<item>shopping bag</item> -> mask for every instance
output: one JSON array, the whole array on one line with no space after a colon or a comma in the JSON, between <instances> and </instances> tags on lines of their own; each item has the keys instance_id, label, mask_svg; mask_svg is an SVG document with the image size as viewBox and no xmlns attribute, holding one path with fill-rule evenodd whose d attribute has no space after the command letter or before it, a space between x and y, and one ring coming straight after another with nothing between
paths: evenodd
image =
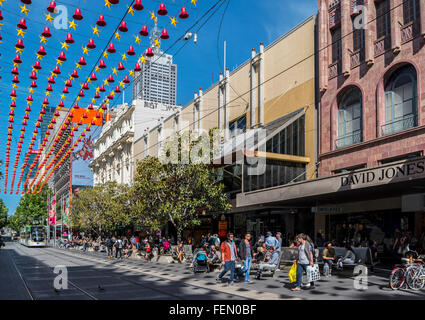
<instances>
[{"instance_id":1,"label":"shopping bag","mask_svg":"<svg viewBox=\"0 0 425 320\"><path fill-rule=\"evenodd\" d=\"M295 262L291 267L291 268L288 274L289 279L291 283L293 283L297 281L297 265Z\"/></svg>"},{"instance_id":2,"label":"shopping bag","mask_svg":"<svg viewBox=\"0 0 425 320\"><path fill-rule=\"evenodd\" d=\"M312 267L313 266L307 266L307 270L306 272L307 276L307 280L308 282L312 282L320 280L320 273L318 264L316 264Z\"/></svg>"}]
</instances>

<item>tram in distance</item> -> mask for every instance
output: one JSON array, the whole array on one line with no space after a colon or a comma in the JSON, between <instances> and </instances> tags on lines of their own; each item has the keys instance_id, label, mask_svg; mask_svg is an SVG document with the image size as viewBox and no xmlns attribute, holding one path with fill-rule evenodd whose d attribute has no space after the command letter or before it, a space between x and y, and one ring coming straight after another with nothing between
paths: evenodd
<instances>
[{"instance_id":1,"label":"tram in distance","mask_svg":"<svg viewBox=\"0 0 425 320\"><path fill-rule=\"evenodd\" d=\"M20 233L20 240L19 240L22 245L29 247L45 247L46 245L46 231L44 226L37 226L34 225L30 226L26 226Z\"/></svg>"}]
</instances>

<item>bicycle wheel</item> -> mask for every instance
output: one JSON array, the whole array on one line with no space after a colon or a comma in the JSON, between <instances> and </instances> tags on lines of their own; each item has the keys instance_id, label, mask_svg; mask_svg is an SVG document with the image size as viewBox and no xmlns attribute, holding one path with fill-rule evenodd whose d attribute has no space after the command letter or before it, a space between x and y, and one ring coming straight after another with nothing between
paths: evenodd
<instances>
[{"instance_id":1,"label":"bicycle wheel","mask_svg":"<svg viewBox=\"0 0 425 320\"><path fill-rule=\"evenodd\" d=\"M421 277L422 273L422 267L415 265L411 265L406 271L406 281L409 288L413 290L419 290L423 288L425 284L425 280Z\"/></svg>"},{"instance_id":2,"label":"bicycle wheel","mask_svg":"<svg viewBox=\"0 0 425 320\"><path fill-rule=\"evenodd\" d=\"M396 290L400 289L403 285L405 281L405 279L404 272L405 274L404 268L400 267L396 267L391 273L389 281L389 286L390 284L391 289Z\"/></svg>"}]
</instances>

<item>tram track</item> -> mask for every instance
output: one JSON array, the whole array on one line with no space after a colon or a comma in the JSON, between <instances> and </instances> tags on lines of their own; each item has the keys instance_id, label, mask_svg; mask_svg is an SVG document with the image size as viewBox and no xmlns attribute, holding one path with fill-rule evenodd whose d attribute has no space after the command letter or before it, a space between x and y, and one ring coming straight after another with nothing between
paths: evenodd
<instances>
[{"instance_id":1,"label":"tram track","mask_svg":"<svg viewBox=\"0 0 425 320\"><path fill-rule=\"evenodd\" d=\"M90 259L83 256L65 253L63 252L51 252L56 250L52 248L47 247L42 249L40 248L31 248L31 251L35 249L42 254L46 254L63 260L65 255L67 261L80 266L85 266L81 264L81 259L85 260L93 264L93 260L97 260L97 262L102 262L111 265L111 263L108 263L98 258ZM133 281L116 275L111 276L124 282L130 283L144 288L150 290L154 291L160 294L170 296L178 300L184 300L181 296L176 295L167 291L151 287L151 286L144 285L136 281ZM93 300L99 300L97 298L68 279L68 283L84 294L89 297ZM126 269L130 271L138 271L140 270L131 269L121 265L117 267ZM110 269L106 269L106 266L97 267L103 271L110 271ZM106 274L110 276L112 275Z\"/></svg>"},{"instance_id":2,"label":"tram track","mask_svg":"<svg viewBox=\"0 0 425 320\"><path fill-rule=\"evenodd\" d=\"M23 284L25 289L29 296L30 300L35 300L33 294L29 288L28 284L27 283L21 273L14 260L14 259L11 254L9 250L8 253L8 254L12 263L12 264L18 275Z\"/></svg>"}]
</instances>

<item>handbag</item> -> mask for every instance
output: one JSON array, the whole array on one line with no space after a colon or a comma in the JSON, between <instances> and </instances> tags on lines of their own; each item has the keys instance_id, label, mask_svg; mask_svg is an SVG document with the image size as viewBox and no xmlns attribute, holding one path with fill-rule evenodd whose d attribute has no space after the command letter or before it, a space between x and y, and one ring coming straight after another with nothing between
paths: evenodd
<instances>
[{"instance_id":1,"label":"handbag","mask_svg":"<svg viewBox=\"0 0 425 320\"><path fill-rule=\"evenodd\" d=\"M306 270L307 278L307 282L312 282L320 280L320 273L318 264L316 264L312 267L313 266L307 266L307 272Z\"/></svg>"},{"instance_id":2,"label":"handbag","mask_svg":"<svg viewBox=\"0 0 425 320\"><path fill-rule=\"evenodd\" d=\"M289 279L291 283L293 283L297 281L297 265L295 262L291 267L291 268L288 274Z\"/></svg>"}]
</instances>

